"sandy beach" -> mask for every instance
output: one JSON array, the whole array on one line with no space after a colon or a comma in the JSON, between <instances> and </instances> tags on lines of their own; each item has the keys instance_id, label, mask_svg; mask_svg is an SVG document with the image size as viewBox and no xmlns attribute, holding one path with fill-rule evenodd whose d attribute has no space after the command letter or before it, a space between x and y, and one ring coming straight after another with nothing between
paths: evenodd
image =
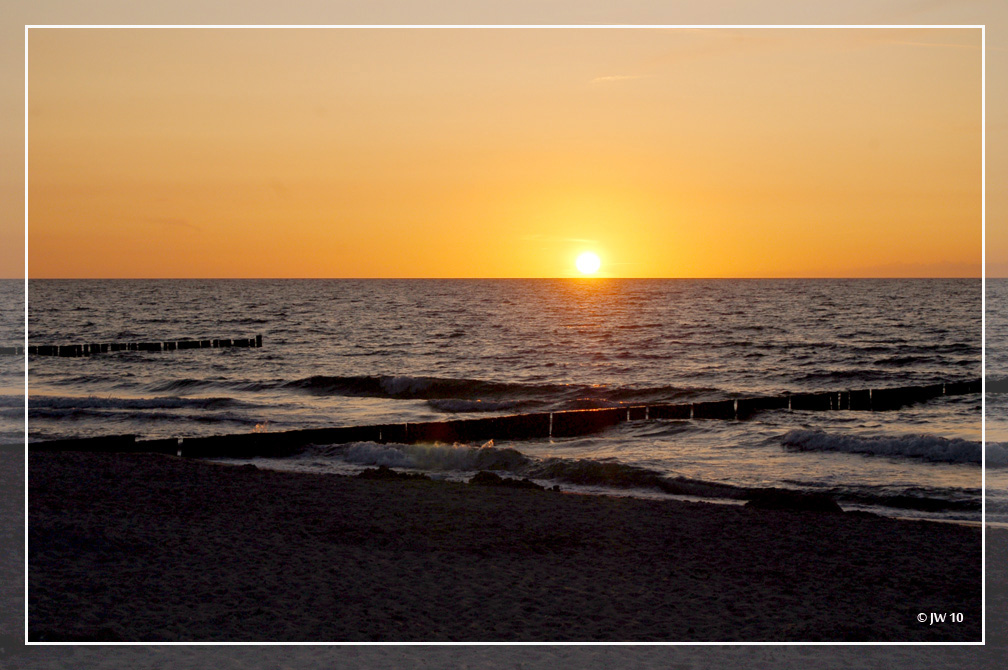
<instances>
[{"instance_id":1,"label":"sandy beach","mask_svg":"<svg viewBox=\"0 0 1008 670\"><path fill-rule=\"evenodd\" d=\"M205 641L978 641L981 633L981 539L980 528L840 514L760 510L710 504L614 498L425 481L378 480L278 472L146 454L90 454L31 453L28 460L28 634L30 640ZM919 613L961 614L962 622L919 623Z\"/></svg>"}]
</instances>

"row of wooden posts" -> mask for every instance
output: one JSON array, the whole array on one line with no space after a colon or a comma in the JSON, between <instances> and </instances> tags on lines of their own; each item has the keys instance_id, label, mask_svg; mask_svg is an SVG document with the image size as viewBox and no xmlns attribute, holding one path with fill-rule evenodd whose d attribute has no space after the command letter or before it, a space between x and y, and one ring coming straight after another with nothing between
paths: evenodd
<instances>
[{"instance_id":1,"label":"row of wooden posts","mask_svg":"<svg viewBox=\"0 0 1008 670\"><path fill-rule=\"evenodd\" d=\"M128 351L157 352L196 349L239 347L262 347L262 334L249 338L184 339L179 340L152 342L129 342L47 345L28 345L27 350L28 355L72 357L76 357L115 352ZM0 347L0 354L24 356L25 350L23 346L15 347Z\"/></svg>"},{"instance_id":2,"label":"row of wooden posts","mask_svg":"<svg viewBox=\"0 0 1008 670\"><path fill-rule=\"evenodd\" d=\"M772 410L814 411L845 410L883 411L889 410L943 396L979 393L982 387L980 379L932 385L742 398L716 401L533 413L472 419L292 430L272 433L261 432L202 437L137 440L135 435L126 435L30 443L29 450L113 451L118 452L157 452L189 457L280 457L290 455L311 444L334 444L354 442L403 443L460 443L578 436L597 432L625 421L664 419L705 419L744 420L761 411Z\"/></svg>"}]
</instances>

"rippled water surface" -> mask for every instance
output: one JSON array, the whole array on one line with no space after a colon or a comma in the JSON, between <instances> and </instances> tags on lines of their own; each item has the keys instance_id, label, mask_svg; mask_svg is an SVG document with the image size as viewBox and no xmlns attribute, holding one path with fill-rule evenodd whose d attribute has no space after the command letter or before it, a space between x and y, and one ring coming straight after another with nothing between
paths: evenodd
<instances>
[{"instance_id":1,"label":"rippled water surface","mask_svg":"<svg viewBox=\"0 0 1008 670\"><path fill-rule=\"evenodd\" d=\"M77 358L31 356L27 359L29 440L132 432L144 437L177 437L350 424L385 423L828 390L893 387L973 379L982 376L982 291L977 280L242 280L106 281L32 281L28 288L28 340L31 345L263 336L263 347L162 352L120 352ZM671 420L626 423L588 437L474 445L323 444L271 466L346 472L380 463L461 478L493 460L504 471L570 487L662 495L662 482L697 482L697 494L715 496L716 486L772 486L832 492L844 504L894 512L978 520L980 512L981 394L944 397L895 411L764 412L747 421ZM23 358L0 359L0 440L23 442ZM988 378L1008 378L1008 354L990 342L1008 342L1006 282L988 281ZM1006 394L988 394L988 459L990 482L1002 487L1008 429ZM15 310L3 314L4 342L16 343L24 316ZM1008 519L1008 493L991 494L988 511ZM1 287L13 305L24 284L9 281Z\"/></svg>"}]
</instances>

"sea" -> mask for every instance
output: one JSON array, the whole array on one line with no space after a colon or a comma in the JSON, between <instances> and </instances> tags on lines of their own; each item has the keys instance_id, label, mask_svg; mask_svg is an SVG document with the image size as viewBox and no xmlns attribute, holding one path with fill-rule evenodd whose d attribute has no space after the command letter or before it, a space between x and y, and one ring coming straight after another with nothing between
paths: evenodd
<instances>
[{"instance_id":1,"label":"sea","mask_svg":"<svg viewBox=\"0 0 1008 670\"><path fill-rule=\"evenodd\" d=\"M690 498L729 504L745 502L728 491L774 488L830 494L843 508L899 517L1008 525L1008 279L976 279L590 279L34 280L0 282L0 346L262 337L262 346L164 351L118 351L78 357L0 355L0 444L17 449L27 442L131 433L148 440L325 427L415 422L815 392L889 388L985 379L989 392L948 395L889 411L768 409L745 419L652 419L624 422L589 435L568 438L496 439L470 444L407 444L368 442L310 445L292 456L236 460L267 468L348 475L380 465L441 479L464 480L485 469L577 494L675 498L661 482L689 483Z\"/></svg>"}]
</instances>

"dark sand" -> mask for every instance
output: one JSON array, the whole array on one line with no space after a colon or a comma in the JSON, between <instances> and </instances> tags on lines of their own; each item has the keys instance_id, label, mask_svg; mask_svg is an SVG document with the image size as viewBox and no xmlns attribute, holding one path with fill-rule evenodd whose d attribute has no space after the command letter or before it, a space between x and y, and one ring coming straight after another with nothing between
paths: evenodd
<instances>
[{"instance_id":1,"label":"dark sand","mask_svg":"<svg viewBox=\"0 0 1008 670\"><path fill-rule=\"evenodd\" d=\"M32 454L29 458L28 633L32 640L235 641L879 641L977 641L981 634L980 528L843 515L754 510L719 505L611 498L428 482L381 481L264 471L153 455ZM920 612L962 613L963 623L920 624Z\"/></svg>"}]
</instances>

